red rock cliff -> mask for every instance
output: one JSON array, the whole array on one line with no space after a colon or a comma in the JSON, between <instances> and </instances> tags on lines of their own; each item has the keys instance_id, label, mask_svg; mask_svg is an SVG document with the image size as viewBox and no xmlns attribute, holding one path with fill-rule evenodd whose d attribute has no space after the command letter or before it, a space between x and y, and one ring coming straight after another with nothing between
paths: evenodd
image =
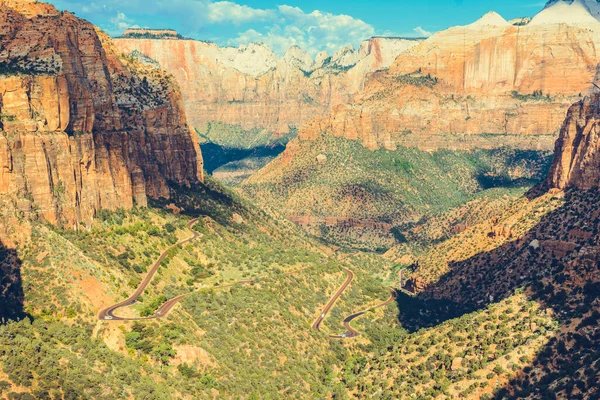
<instances>
[{"instance_id":1,"label":"red rock cliff","mask_svg":"<svg viewBox=\"0 0 600 400\"><path fill-rule=\"evenodd\" d=\"M587 94L600 59L597 49L600 44L600 24L591 28L563 23L534 24L523 26L512 26L496 14L490 14L475 23L465 27L455 27L439 33L409 50L399 55L388 71L372 75L354 103L338 105L327 115L319 116L307 123L300 133L301 138L314 139L325 132L359 141L369 148L385 147L393 150L407 132L423 136L442 134L551 134L558 133L566 111L573 102Z\"/></svg>"},{"instance_id":2,"label":"red rock cliff","mask_svg":"<svg viewBox=\"0 0 600 400\"><path fill-rule=\"evenodd\" d=\"M187 185L203 180L202 160L199 147L187 125L180 95L173 80L160 71L137 64L134 60L123 61L118 58L109 38L89 23L67 12L61 13L49 5L32 1L6 0L0 3L0 196L3 216L36 214L51 222L74 226L88 223L99 209L131 208L135 203L145 206L148 198L169 197L169 182Z\"/></svg>"},{"instance_id":3,"label":"red rock cliff","mask_svg":"<svg viewBox=\"0 0 600 400\"><path fill-rule=\"evenodd\" d=\"M549 176L550 187L562 189L570 187L576 187L582 189L588 189L600 186L600 94L596 94L571 106L561 130L560 136L556 144L555 158Z\"/></svg>"},{"instance_id":4,"label":"red rock cliff","mask_svg":"<svg viewBox=\"0 0 600 400\"><path fill-rule=\"evenodd\" d=\"M126 54L138 51L158 62L164 69L175 76L182 89L186 110L190 123L196 127L215 121L241 126L247 129L258 127L281 133L287 133L290 126L300 128L306 120L329 111L333 106L354 100L353 96L362 86L368 73L389 66L399 53L417 45L420 41L391 38L374 38L366 41L359 52L349 49L343 49L331 58L323 52L315 62L299 48L293 47L282 57L277 57L266 45L252 44L238 48L220 48L216 44L192 40L181 40L130 38L120 38L113 40L120 51Z\"/></svg>"}]
</instances>

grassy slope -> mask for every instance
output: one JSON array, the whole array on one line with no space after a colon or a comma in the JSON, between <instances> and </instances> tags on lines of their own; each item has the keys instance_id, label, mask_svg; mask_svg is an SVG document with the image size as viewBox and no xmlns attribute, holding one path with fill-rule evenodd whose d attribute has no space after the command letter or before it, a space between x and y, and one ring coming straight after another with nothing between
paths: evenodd
<instances>
[{"instance_id":1,"label":"grassy slope","mask_svg":"<svg viewBox=\"0 0 600 400\"><path fill-rule=\"evenodd\" d=\"M179 200L187 198L190 212L204 215L197 228L204 236L172 254L150 286L142 301L123 313L136 316L161 296L171 297L179 293L194 292L164 320L136 323L95 321L98 308L124 297L141 277L134 266L149 265L156 253L147 248L164 248L187 233L181 229L189 218L154 209L104 214L89 233L64 232L37 225L35 238L19 249L26 310L36 318L32 325L28 320L0 325L0 386L4 392L22 393L12 397L68 397L69 392L85 398L209 398L218 394L227 398L323 398L329 396L342 399L359 395L382 379L393 384L397 372L414 375L411 385L394 385L383 392L404 397L417 390L427 398L442 380L459 386L449 391L472 390L473 373L489 393L496 377L509 379L524 361L520 358L537 350L545 338L524 322L515 328L515 318L499 317L535 308L520 297L460 319L414 332L412 324L400 325L397 306L368 313L352 325L364 334L356 340L340 342L326 336L343 332L342 321L349 314L378 304L389 296L383 281L374 277L395 264L371 255L350 254L337 257L305 236L300 230L284 220L266 214L212 185L202 190L182 194ZM493 370L498 361L483 359L479 365L469 364L472 373L452 373L446 367L436 373L435 380L425 379L422 370L434 362L422 355L401 358L405 369L399 369L394 354L405 354L416 346L427 346L431 356L444 362L467 351L482 359L487 353L469 349L471 340L496 340L497 332L510 331L514 348L494 352L498 356L511 353L515 367L502 361L503 369ZM357 278L338 302L319 333L309 329L321 308L345 278L340 266L351 266ZM225 283L255 277L255 284L223 290L212 289L217 282ZM441 344L450 331L463 332L468 337L458 344ZM465 321L490 328L469 339ZM535 311L532 318L540 319L538 325L553 326L546 316ZM427 345L439 341L439 346Z\"/></svg>"},{"instance_id":2,"label":"grassy slope","mask_svg":"<svg viewBox=\"0 0 600 400\"><path fill-rule=\"evenodd\" d=\"M597 247L600 193L596 190L525 197L511 203L499 213L498 218L483 221L454 236L428 246L425 251L416 257L417 268L412 277L425 287L422 297L411 304L415 308L401 313L404 324L414 329L435 327L437 332L447 323L453 324L456 316L479 314L487 307L498 307L519 298L536 303L540 312L531 312L530 305L517 311L514 321L523 321L532 316L537 315L528 325L541 346L536 353L523 353L525 366L514 379L502 379L493 396L497 398L594 398L598 396L598 380L600 376L600 353L597 349L600 342L598 323L600 316L600 274L598 260L600 254ZM504 345L514 330L507 332L491 326L495 336L491 342L477 340L485 346L490 346L500 339ZM377 377L388 370L379 363L365 373L364 378L369 382L379 382ZM460 304L453 312L436 314L432 304ZM386 363L406 352L402 346L398 346L383 357ZM499 227L508 228L511 234L506 236L489 235ZM492 392L474 387L468 393L486 393L491 398ZM442 390L449 393L463 388L453 389L449 386ZM403 379L400 373L392 377ZM541 243L537 249L533 243Z\"/></svg>"},{"instance_id":3,"label":"grassy slope","mask_svg":"<svg viewBox=\"0 0 600 400\"><path fill-rule=\"evenodd\" d=\"M291 159L278 159L246 181L242 187L245 193L262 205L267 205L293 216L309 216L318 218L337 217L383 222L402 228L407 224L419 221L423 216L443 212L463 204L485 189L496 187L526 186L542 178L546 172L550 158L549 154L541 152L500 149L490 151L476 150L471 152L451 151L425 152L415 149L401 148L396 151L379 150L370 152L358 143L327 135L316 141L296 142ZM325 227L317 221L311 229L312 233L323 236L337 244L370 248L389 247L395 243L392 233L384 230L361 232L360 228L352 230L341 227ZM316 162L320 154L327 156L327 161L323 163ZM504 195L497 192L490 192L491 197Z\"/></svg>"}]
</instances>

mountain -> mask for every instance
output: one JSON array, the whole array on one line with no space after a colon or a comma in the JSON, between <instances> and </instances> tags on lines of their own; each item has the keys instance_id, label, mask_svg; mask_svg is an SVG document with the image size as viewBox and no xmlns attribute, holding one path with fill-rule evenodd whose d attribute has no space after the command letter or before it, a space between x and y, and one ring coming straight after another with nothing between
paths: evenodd
<instances>
[{"instance_id":1,"label":"mountain","mask_svg":"<svg viewBox=\"0 0 600 400\"><path fill-rule=\"evenodd\" d=\"M353 95L362 85L367 74L373 71L388 67L399 53L418 44L418 40L375 38L366 41L358 52L350 47L343 48L331 57L322 53L317 62L297 46L290 48L283 57L278 57L264 44L243 45L238 48L226 47L222 48L212 43L190 40L150 39L142 38L118 38L113 41L121 53L129 54L136 50L157 61L162 67L175 76L181 88L188 117L194 127L201 129L209 122L218 122L241 127L246 130L257 128L267 129L277 134L287 134L290 127L299 128L307 119L321 114L338 104L351 101Z\"/></svg>"},{"instance_id":2,"label":"mountain","mask_svg":"<svg viewBox=\"0 0 600 400\"><path fill-rule=\"evenodd\" d=\"M549 185L554 188L565 189L571 187L576 187L580 189L589 189L600 186L600 144L598 135L600 124L600 120L598 116L598 105L600 101L600 95L596 94L572 106L568 113L559 138L556 144L555 159L549 177Z\"/></svg>"},{"instance_id":3,"label":"mountain","mask_svg":"<svg viewBox=\"0 0 600 400\"><path fill-rule=\"evenodd\" d=\"M387 70L371 73L352 103L338 105L330 112L307 121L282 155L242 182L242 190L263 205L272 207L306 227L311 233L325 237L337 244L360 248L385 249L403 237L393 233L436 213L443 212L491 189L506 190L508 186L543 180L556 137L571 104L591 92L600 56L595 49L600 43L600 31L570 23L533 23L512 25L496 13L489 13L474 23L440 32L400 54ZM416 177L429 184L421 188ZM344 141L355 141L363 150ZM429 190L443 197L425 195Z\"/></svg>"},{"instance_id":4,"label":"mountain","mask_svg":"<svg viewBox=\"0 0 600 400\"><path fill-rule=\"evenodd\" d=\"M50 222L73 226L88 226L100 209L132 208L134 204L146 205L149 198L169 197L169 184L190 185L203 180L202 160L198 144L187 124L177 86L171 77L160 71L118 57L109 38L89 23L44 3L11 0L2 2L0 17L0 107L2 135L0 139L0 195L3 200L3 219L8 222L24 216L40 216Z\"/></svg>"},{"instance_id":5,"label":"mountain","mask_svg":"<svg viewBox=\"0 0 600 400\"><path fill-rule=\"evenodd\" d=\"M581 12L581 8L585 8L595 19L600 20L600 3L596 0L551 0L547 2L544 10L539 15L545 16L553 14L555 15L560 13L571 14L566 17L576 22L578 18L571 18L571 16L580 17L579 22L585 23L586 22L590 22L588 17Z\"/></svg>"},{"instance_id":6,"label":"mountain","mask_svg":"<svg viewBox=\"0 0 600 400\"><path fill-rule=\"evenodd\" d=\"M589 82L594 81L599 60L596 48L600 41L600 29L593 30L574 24L560 23L532 23L522 26L511 26L496 14L489 14L476 23L463 27L455 27L439 33L400 55L387 72L374 73L366 82L363 90L357 94L354 102L336 106L332 112L307 122L300 132L301 138L314 139L324 132L360 141L369 148L383 147L393 149L405 132L428 136L440 133L475 134L482 133L521 134L557 134L568 106L590 91ZM423 110L438 117L434 118L422 118Z\"/></svg>"}]
</instances>

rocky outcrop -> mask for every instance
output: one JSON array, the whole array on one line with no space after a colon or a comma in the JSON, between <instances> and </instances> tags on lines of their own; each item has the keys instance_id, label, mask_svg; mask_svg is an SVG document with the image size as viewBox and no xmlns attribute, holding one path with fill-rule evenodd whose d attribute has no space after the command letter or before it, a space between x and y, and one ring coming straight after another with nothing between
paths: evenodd
<instances>
[{"instance_id":1,"label":"rocky outcrop","mask_svg":"<svg viewBox=\"0 0 600 400\"><path fill-rule=\"evenodd\" d=\"M394 149L408 132L424 136L440 134L558 134L566 111L573 102L588 94L600 57L596 49L600 44L600 23L595 22L595 27L564 23L531 23L521 26L513 26L497 14L493 13L466 27L455 27L439 33L398 56L388 71L371 74L354 103L335 105L332 112L309 121L300 132L300 138L311 140L325 133L361 141L366 147Z\"/></svg>"},{"instance_id":2,"label":"rocky outcrop","mask_svg":"<svg viewBox=\"0 0 600 400\"><path fill-rule=\"evenodd\" d=\"M558 140L556 144L555 157L549 176L549 185L553 188L564 189L570 187L576 187L582 189L588 189L600 186L600 94L596 94L573 105L570 109L565 120Z\"/></svg>"},{"instance_id":3,"label":"rocky outcrop","mask_svg":"<svg viewBox=\"0 0 600 400\"><path fill-rule=\"evenodd\" d=\"M182 90L187 116L192 126L199 127L214 121L241 126L247 130L257 127L280 133L287 133L291 127L301 127L305 121L327 112L337 105L353 101L355 93L361 89L369 73L389 66L399 53L418 44L418 40L375 38L365 42L357 52L350 47L342 49L331 57L321 52L314 61L305 51L294 45L282 57L278 57L264 44L252 44L235 48L227 47L221 48L212 43L190 40L118 39L114 41L120 52L127 54L138 51L155 60L176 78Z\"/></svg>"},{"instance_id":4,"label":"rocky outcrop","mask_svg":"<svg viewBox=\"0 0 600 400\"><path fill-rule=\"evenodd\" d=\"M175 40L180 38L180 35L175 30L169 29L155 29L133 28L129 28L123 33L122 38L150 38L171 39Z\"/></svg>"},{"instance_id":5,"label":"rocky outcrop","mask_svg":"<svg viewBox=\"0 0 600 400\"><path fill-rule=\"evenodd\" d=\"M0 190L2 214L6 217L12 210L21 215L36 214L50 222L73 226L89 223L99 209L131 208L135 204L145 206L149 198L169 197L169 184L190 185L203 179L202 160L198 144L191 133L182 110L181 97L172 78L160 71L131 60L122 60L117 57L109 38L89 23L67 12L59 12L51 6L33 1L11 0L0 3Z\"/></svg>"}]
</instances>

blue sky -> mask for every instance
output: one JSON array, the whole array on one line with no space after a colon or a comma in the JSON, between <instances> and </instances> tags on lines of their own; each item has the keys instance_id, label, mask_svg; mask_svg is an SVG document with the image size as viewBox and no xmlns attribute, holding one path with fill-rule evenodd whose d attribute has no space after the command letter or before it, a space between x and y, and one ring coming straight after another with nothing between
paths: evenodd
<instances>
[{"instance_id":1,"label":"blue sky","mask_svg":"<svg viewBox=\"0 0 600 400\"><path fill-rule=\"evenodd\" d=\"M203 0L46 0L59 8L69 10L99 26L112 35L118 35L128 27L173 28L185 36L233 46L250 42L265 42L281 55L289 46L296 44L313 54L325 49L330 54L340 47L349 44L357 47L362 40L375 35L392 36L425 36L451 26L471 23L489 11L496 11L507 19L525 16L533 16L543 8L545 1L529 0L482 1L478 0L370 0L330 0L325 2L313 0L249 0L225 1Z\"/></svg>"}]
</instances>

